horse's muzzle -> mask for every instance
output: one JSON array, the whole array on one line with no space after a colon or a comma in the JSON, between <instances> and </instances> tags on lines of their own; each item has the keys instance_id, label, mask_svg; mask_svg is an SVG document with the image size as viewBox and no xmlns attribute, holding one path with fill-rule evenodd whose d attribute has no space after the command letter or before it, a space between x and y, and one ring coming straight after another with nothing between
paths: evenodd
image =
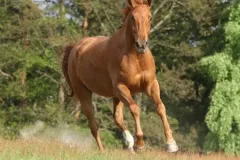
<instances>
[{"instance_id":1,"label":"horse's muzzle","mask_svg":"<svg viewBox=\"0 0 240 160\"><path fill-rule=\"evenodd\" d=\"M136 49L137 53L141 53L142 54L146 52L148 48L148 41L141 41L143 42L137 41L135 44Z\"/></svg>"}]
</instances>

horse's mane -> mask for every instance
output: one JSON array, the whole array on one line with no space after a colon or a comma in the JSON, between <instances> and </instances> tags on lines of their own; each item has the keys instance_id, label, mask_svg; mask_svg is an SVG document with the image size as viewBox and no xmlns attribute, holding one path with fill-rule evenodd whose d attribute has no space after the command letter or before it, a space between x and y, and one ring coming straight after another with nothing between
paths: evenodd
<instances>
[{"instance_id":1,"label":"horse's mane","mask_svg":"<svg viewBox=\"0 0 240 160\"><path fill-rule=\"evenodd\" d=\"M122 23L124 23L128 15L131 11L132 8L130 6L126 6L128 7L125 7L122 11L124 15L123 20L122 18Z\"/></svg>"}]
</instances>

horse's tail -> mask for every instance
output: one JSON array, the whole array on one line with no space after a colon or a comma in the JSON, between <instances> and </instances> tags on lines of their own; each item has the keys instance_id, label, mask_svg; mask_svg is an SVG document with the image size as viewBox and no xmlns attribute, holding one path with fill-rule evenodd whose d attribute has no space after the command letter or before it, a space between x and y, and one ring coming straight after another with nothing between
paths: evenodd
<instances>
[{"instance_id":1,"label":"horse's tail","mask_svg":"<svg viewBox=\"0 0 240 160\"><path fill-rule=\"evenodd\" d=\"M62 70L67 83L68 83L69 86L71 90L71 94L67 96L69 96L72 97L74 93L73 90L69 76L68 71L68 63L69 57L71 52L74 47L74 45L69 45L65 47L63 51L62 66Z\"/></svg>"}]
</instances>

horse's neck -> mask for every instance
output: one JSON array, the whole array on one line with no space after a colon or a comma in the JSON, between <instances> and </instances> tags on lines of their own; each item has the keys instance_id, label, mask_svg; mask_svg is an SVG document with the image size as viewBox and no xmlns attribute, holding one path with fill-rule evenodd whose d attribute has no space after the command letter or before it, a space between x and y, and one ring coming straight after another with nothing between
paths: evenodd
<instances>
[{"instance_id":1,"label":"horse's neck","mask_svg":"<svg viewBox=\"0 0 240 160\"><path fill-rule=\"evenodd\" d=\"M128 20L126 20L126 21L120 29L111 37L112 41L114 41L115 44L117 48L120 48L125 55L128 52L132 52L134 49L134 40L131 30L130 26L131 27Z\"/></svg>"}]
</instances>

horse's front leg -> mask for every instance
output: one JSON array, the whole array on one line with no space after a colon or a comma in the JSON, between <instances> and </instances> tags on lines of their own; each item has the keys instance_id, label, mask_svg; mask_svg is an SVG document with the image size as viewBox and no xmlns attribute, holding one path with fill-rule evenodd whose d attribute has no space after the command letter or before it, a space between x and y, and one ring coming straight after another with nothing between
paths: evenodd
<instances>
[{"instance_id":1,"label":"horse's front leg","mask_svg":"<svg viewBox=\"0 0 240 160\"><path fill-rule=\"evenodd\" d=\"M130 90L124 85L122 84L118 84L115 88L115 93L117 98L126 105L129 106L130 111L133 117L134 117L135 123L136 135L137 139L136 144L136 148L138 148L139 149L144 147L143 134L140 123L140 108L136 103L132 97ZM133 139L129 131L124 127L123 128L123 135L125 139L125 141L133 140ZM116 107L115 111L117 111L122 109L121 104L119 104L114 107ZM130 142L128 146L128 148L133 148L133 143ZM122 113L122 110L121 112L119 111L119 113L123 114ZM118 115L118 116L122 116L123 115ZM117 108L120 107L121 107L121 108ZM120 119L122 119L121 117ZM122 123L122 120L121 121Z\"/></svg>"},{"instance_id":2,"label":"horse's front leg","mask_svg":"<svg viewBox=\"0 0 240 160\"><path fill-rule=\"evenodd\" d=\"M159 85L157 80L154 80L151 84L147 89L147 95L154 101L157 113L161 119L164 127L164 133L166 138L167 150L169 152L174 152L178 151L178 147L172 135L172 131L170 127L167 119L166 110L164 105L160 98L160 90Z\"/></svg>"}]
</instances>

